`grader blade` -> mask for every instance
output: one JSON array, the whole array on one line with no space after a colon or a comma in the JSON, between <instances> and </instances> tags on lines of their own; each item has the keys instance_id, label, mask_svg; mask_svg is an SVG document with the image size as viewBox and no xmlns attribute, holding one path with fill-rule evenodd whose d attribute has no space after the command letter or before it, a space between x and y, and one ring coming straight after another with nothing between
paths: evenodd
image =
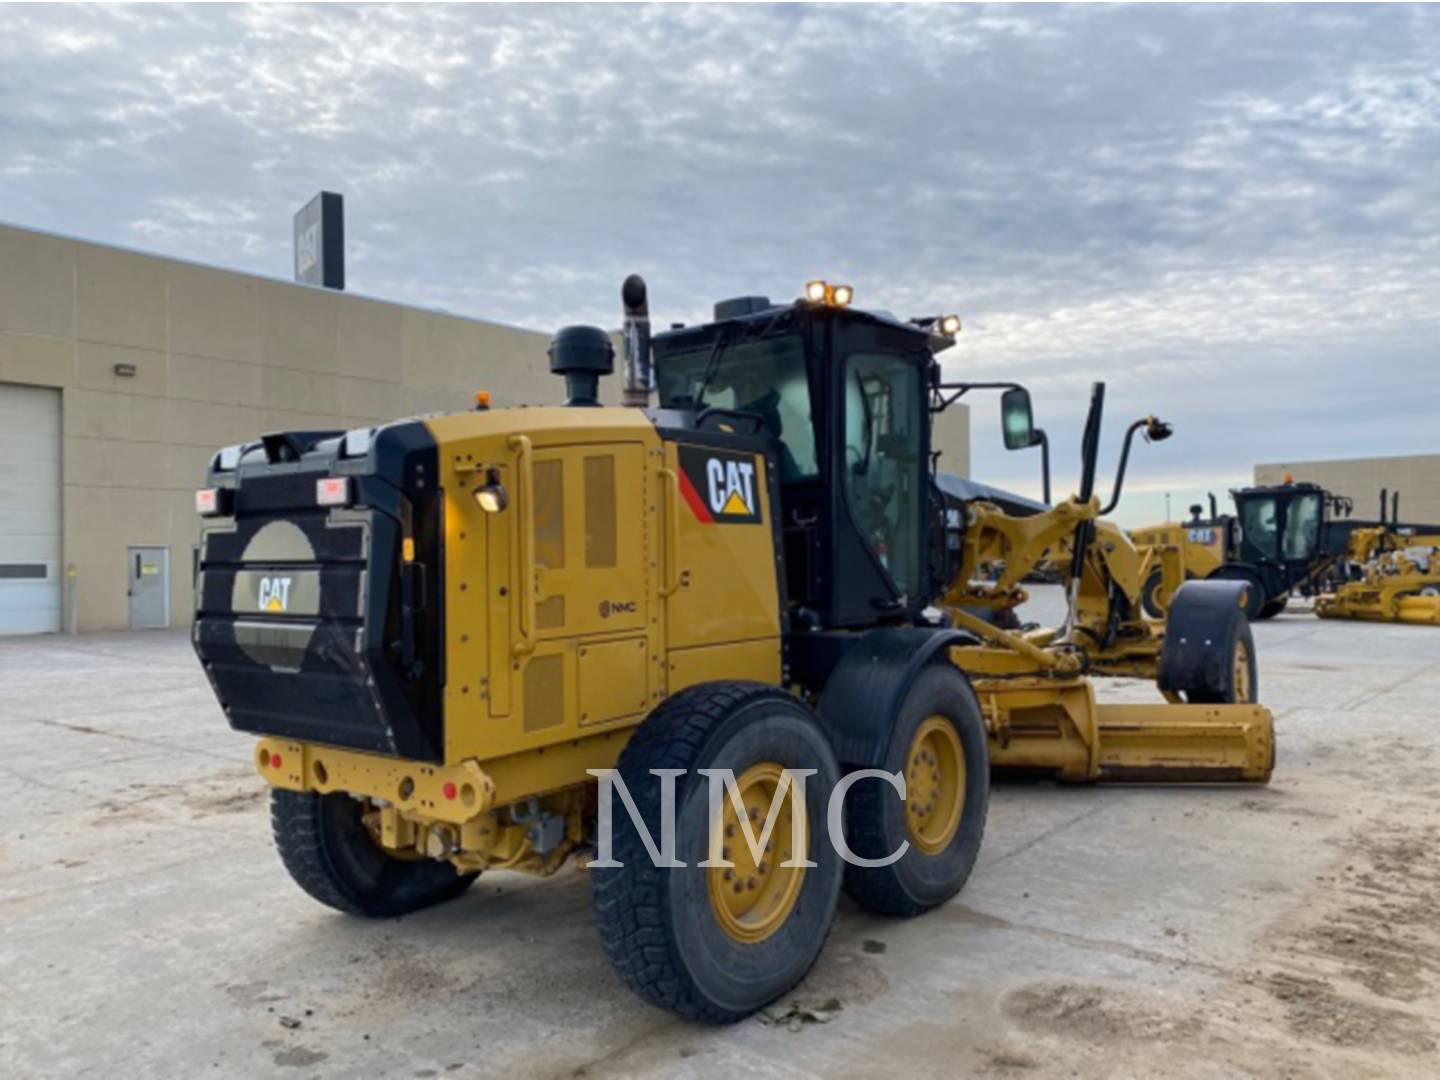
<instances>
[{"instance_id":1,"label":"grader blade","mask_svg":"<svg viewBox=\"0 0 1440 1080\"><path fill-rule=\"evenodd\" d=\"M1345 585L1336 594L1320 597L1315 606L1315 614L1321 618L1382 622L1397 622L1426 625L1440 625L1440 596L1414 594L1397 596L1378 589L1370 589L1357 585Z\"/></svg>"},{"instance_id":2,"label":"grader blade","mask_svg":"<svg viewBox=\"0 0 1440 1080\"><path fill-rule=\"evenodd\" d=\"M1275 763L1274 717L1266 707L1250 704L1097 704L1089 679L1028 678L971 680L987 719L991 765L994 769L1049 773L1068 782L1268 782Z\"/></svg>"},{"instance_id":3,"label":"grader blade","mask_svg":"<svg viewBox=\"0 0 1440 1080\"><path fill-rule=\"evenodd\" d=\"M1259 705L1098 704L1099 780L1178 782L1268 782L1273 768L1275 752L1272 715Z\"/></svg>"}]
</instances>

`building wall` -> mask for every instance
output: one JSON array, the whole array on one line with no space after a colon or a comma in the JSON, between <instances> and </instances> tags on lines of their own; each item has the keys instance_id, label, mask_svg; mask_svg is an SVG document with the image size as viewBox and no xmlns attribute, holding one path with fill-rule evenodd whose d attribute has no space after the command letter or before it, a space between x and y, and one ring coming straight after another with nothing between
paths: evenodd
<instances>
[{"instance_id":1,"label":"building wall","mask_svg":"<svg viewBox=\"0 0 1440 1080\"><path fill-rule=\"evenodd\" d=\"M199 532L192 499L215 449L280 429L345 429L409 415L470 408L476 388L490 389L496 406L559 401L563 387L548 371L546 334L0 225L0 383L59 388L62 406L62 524L66 628L79 631L121 629L129 625L127 549L133 545L167 546L170 551L170 621L185 626L192 610L191 551ZM965 476L969 473L969 410L956 405L937 419L935 441L943 470ZM605 379L601 394L608 403L618 402L618 379ZM133 365L133 376L116 375L116 364Z\"/></svg>"},{"instance_id":2,"label":"building wall","mask_svg":"<svg viewBox=\"0 0 1440 1080\"><path fill-rule=\"evenodd\" d=\"M957 402L935 417L932 439L932 448L940 452L939 469L943 472L965 478L970 477L970 415L969 406Z\"/></svg>"},{"instance_id":3,"label":"building wall","mask_svg":"<svg viewBox=\"0 0 1440 1080\"><path fill-rule=\"evenodd\" d=\"M1379 495L1381 488L1400 492L1399 508L1401 520L1422 523L1440 524L1440 454L1259 464L1254 467L1255 483L1268 485L1282 483L1288 474L1296 480L1314 482L1333 492L1354 499L1356 517L1375 518L1379 512Z\"/></svg>"},{"instance_id":4,"label":"building wall","mask_svg":"<svg viewBox=\"0 0 1440 1080\"><path fill-rule=\"evenodd\" d=\"M496 405L556 400L559 389L546 361L546 334L132 252L0 225L0 382L60 388L62 403L62 531L74 628L83 631L128 627L127 546L152 544L170 547L170 624L185 625L192 609L191 550L199 532L192 501L214 449L280 428L346 428L418 413L468 408L476 388L491 389ZM116 375L115 364L134 365L133 378Z\"/></svg>"}]
</instances>

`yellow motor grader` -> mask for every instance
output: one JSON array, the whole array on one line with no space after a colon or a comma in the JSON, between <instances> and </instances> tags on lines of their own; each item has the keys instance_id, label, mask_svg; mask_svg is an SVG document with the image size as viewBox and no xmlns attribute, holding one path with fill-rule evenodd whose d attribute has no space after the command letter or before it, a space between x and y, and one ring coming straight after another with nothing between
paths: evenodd
<instances>
[{"instance_id":1,"label":"yellow motor grader","mask_svg":"<svg viewBox=\"0 0 1440 1080\"><path fill-rule=\"evenodd\" d=\"M931 460L931 416L948 401L936 356L955 342L955 316L903 320L853 307L850 288L812 281L792 304L749 296L717 304L713 321L651 336L643 280L625 281L625 399L631 407L601 407L598 379L614 370L611 337L595 327L565 327L551 341L551 368L567 382L565 406L476 410L346 431L282 431L216 453L196 506L203 517L193 643L231 726L258 735L255 764L272 789L272 825L283 864L311 896L345 913L392 917L457 896L484 870L554 871L570 854L595 845L590 874L600 939L620 978L645 999L692 1019L733 1022L786 992L808 971L827 935L841 887L873 911L910 917L944 902L968 879L984 832L991 765L1043 770L1069 780L1267 780L1275 757L1271 714L1255 702L1254 651L1235 582L1178 586L1166 625L1136 619L1137 558L1092 495L1102 396L1091 407L1081 493L1030 522L1012 522L990 505L946 505ZM1053 633L1002 632L965 609L1015 595L1008 579L974 590L977 561L1000 549L1018 567L1038 546L1071 558L1068 619ZM1171 703L1101 705L1088 674L1153 674ZM1027 397L1006 414L1018 428L1029 425Z\"/></svg>"},{"instance_id":2,"label":"yellow motor grader","mask_svg":"<svg viewBox=\"0 0 1440 1080\"><path fill-rule=\"evenodd\" d=\"M1343 578L1332 591L1316 596L1314 613L1321 618L1440 625L1440 535L1419 535L1384 525L1351 532L1345 566L1358 576Z\"/></svg>"}]
</instances>

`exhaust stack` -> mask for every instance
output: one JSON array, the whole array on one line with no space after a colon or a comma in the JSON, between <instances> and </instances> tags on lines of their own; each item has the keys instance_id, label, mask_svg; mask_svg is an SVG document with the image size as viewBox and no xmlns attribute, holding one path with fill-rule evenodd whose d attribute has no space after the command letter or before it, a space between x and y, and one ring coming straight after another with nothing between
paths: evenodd
<instances>
[{"instance_id":1,"label":"exhaust stack","mask_svg":"<svg viewBox=\"0 0 1440 1080\"><path fill-rule=\"evenodd\" d=\"M623 392L622 403L626 406L643 408L648 406L653 388L653 369L651 355L651 336L646 283L641 276L633 274L626 278L622 286L622 301L624 308L623 344L624 352Z\"/></svg>"}]
</instances>

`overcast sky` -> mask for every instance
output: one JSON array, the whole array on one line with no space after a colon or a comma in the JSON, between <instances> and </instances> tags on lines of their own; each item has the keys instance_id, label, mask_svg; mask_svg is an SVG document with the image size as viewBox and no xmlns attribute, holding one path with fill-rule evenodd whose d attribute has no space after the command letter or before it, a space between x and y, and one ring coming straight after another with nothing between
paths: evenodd
<instances>
[{"instance_id":1,"label":"overcast sky","mask_svg":"<svg viewBox=\"0 0 1440 1080\"><path fill-rule=\"evenodd\" d=\"M1090 381L1110 383L1109 463L1124 421L1152 411L1176 423L1176 438L1138 453L1120 516L1129 525L1157 517L1170 490L1178 513L1201 490L1245 482L1255 461L1440 451L1440 13L1416 8L532 7L86 9L0 6L0 220L281 277L290 276L290 214L320 187L346 194L349 286L355 291L548 330L569 322L618 323L618 283L632 270L648 276L656 319L697 321L718 297L749 292L789 299L814 275L854 283L858 302L907 316L957 310L966 321L960 344L945 355L950 376L1026 381L1053 443L1058 489L1070 489ZM1039 487L1035 454L1000 451L996 401L983 400L974 423L975 476L1024 491Z\"/></svg>"}]
</instances>

